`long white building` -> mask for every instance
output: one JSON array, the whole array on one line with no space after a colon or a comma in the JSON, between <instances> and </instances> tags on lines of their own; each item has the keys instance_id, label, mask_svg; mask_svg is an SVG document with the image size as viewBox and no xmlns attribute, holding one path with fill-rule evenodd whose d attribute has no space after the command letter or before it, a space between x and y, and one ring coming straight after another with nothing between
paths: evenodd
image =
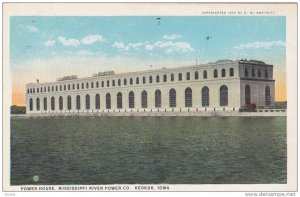
<instances>
[{"instance_id":1,"label":"long white building","mask_svg":"<svg viewBox=\"0 0 300 197\"><path fill-rule=\"evenodd\" d=\"M174 68L150 70L139 72L132 72L117 74L113 72L108 72L100 73L93 77L81 78L74 76L60 78L56 82L39 83L38 79L36 83L31 83L26 85L26 114L63 113L86 113L119 112L184 111L237 111L245 109L249 105L253 106L255 104L257 108L274 108L275 88L275 81L273 78L273 66L260 61L250 60L239 60L235 61L227 60L220 60L215 62L201 65Z\"/></svg>"}]
</instances>

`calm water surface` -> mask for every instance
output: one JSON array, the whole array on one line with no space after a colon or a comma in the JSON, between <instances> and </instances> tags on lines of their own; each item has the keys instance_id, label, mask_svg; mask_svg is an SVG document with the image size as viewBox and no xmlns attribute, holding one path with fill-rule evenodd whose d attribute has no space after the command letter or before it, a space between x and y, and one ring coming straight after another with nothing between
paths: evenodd
<instances>
[{"instance_id":1,"label":"calm water surface","mask_svg":"<svg viewBox=\"0 0 300 197\"><path fill-rule=\"evenodd\" d=\"M11 185L36 184L150 184L166 183L171 184L229 184L272 183L286 183L286 117L53 117L40 117L36 118L12 118L11 123ZM35 175L39 176L39 182L32 181Z\"/></svg>"}]
</instances>

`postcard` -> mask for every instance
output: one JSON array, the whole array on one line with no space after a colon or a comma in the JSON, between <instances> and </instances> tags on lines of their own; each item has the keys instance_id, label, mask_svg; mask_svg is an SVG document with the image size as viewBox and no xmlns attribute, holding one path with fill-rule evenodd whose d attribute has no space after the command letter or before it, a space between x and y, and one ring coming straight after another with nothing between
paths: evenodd
<instances>
[{"instance_id":1,"label":"postcard","mask_svg":"<svg viewBox=\"0 0 300 197\"><path fill-rule=\"evenodd\" d=\"M297 188L297 3L292 3L3 3L3 192L29 191L65 192L72 191L148 191L258 191L295 192Z\"/></svg>"}]
</instances>

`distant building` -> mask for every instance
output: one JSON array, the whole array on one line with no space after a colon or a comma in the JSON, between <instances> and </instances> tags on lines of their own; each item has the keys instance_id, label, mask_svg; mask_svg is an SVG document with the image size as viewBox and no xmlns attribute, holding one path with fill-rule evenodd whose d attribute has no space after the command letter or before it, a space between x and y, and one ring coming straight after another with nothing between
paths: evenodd
<instances>
[{"instance_id":1,"label":"distant building","mask_svg":"<svg viewBox=\"0 0 300 197\"><path fill-rule=\"evenodd\" d=\"M58 81L46 83L31 83L26 85L26 113L76 113L80 112L91 113L114 111L119 112L137 111L141 112L146 111L179 111L183 110L204 111L233 111L244 109L249 105L254 105L258 108L275 108L274 98L275 82L273 78L273 66L260 61L250 60L251 61L243 60L236 61L226 60L220 60L215 62L201 65L173 68L168 68L138 72L132 72L116 74L112 71L102 72L86 78L79 78L73 75L68 77L59 78Z\"/></svg>"}]
</instances>

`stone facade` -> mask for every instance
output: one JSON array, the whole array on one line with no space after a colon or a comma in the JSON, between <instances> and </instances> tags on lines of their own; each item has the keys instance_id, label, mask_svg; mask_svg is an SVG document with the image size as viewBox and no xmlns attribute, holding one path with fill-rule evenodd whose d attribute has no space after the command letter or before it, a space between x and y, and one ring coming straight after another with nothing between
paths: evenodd
<instances>
[{"instance_id":1,"label":"stone facade","mask_svg":"<svg viewBox=\"0 0 300 197\"><path fill-rule=\"evenodd\" d=\"M274 108L275 104L275 100L273 72L273 66L260 61L246 60L233 61L229 60L220 60L216 62L194 66L134 72L65 80L46 83L31 83L26 85L26 113L64 113L121 111L122 112L137 111L141 112L162 111L184 111L188 110L195 111L237 111L246 107L247 104L254 104L259 108Z\"/></svg>"}]
</instances>

